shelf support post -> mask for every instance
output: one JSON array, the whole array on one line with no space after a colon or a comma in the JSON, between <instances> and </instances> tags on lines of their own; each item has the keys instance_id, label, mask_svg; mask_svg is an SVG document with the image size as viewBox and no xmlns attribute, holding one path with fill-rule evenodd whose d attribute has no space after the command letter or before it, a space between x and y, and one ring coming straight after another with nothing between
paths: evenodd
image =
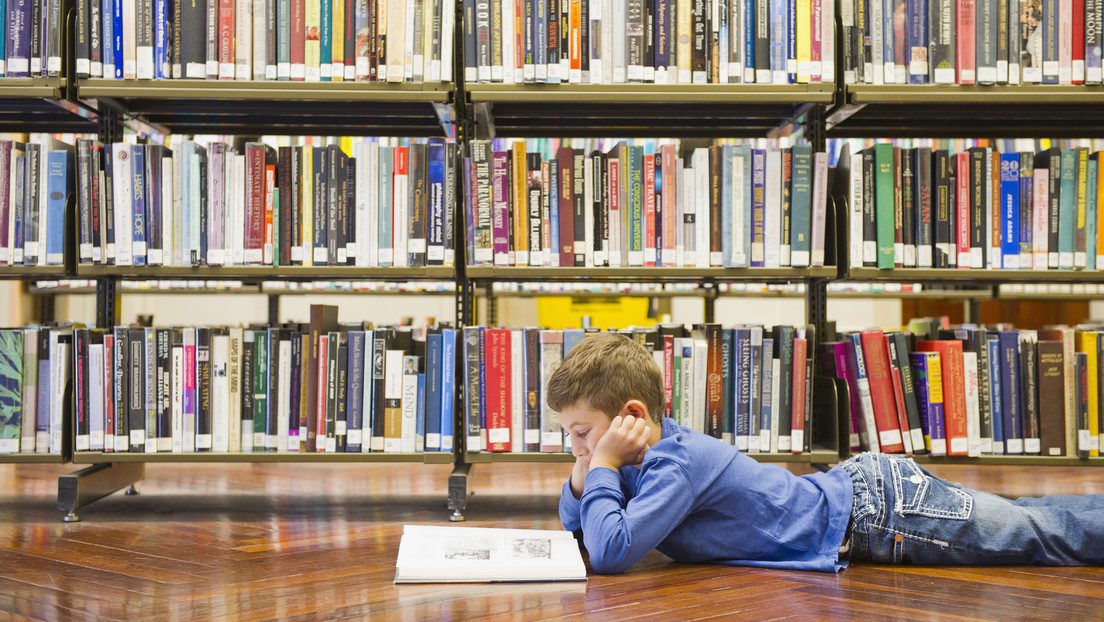
<instances>
[{"instance_id":1,"label":"shelf support post","mask_svg":"<svg viewBox=\"0 0 1104 622\"><path fill-rule=\"evenodd\" d=\"M828 322L827 317L827 279L813 278L806 283L805 299L806 323L815 327L818 336L827 335Z\"/></svg>"},{"instance_id":2,"label":"shelf support post","mask_svg":"<svg viewBox=\"0 0 1104 622\"><path fill-rule=\"evenodd\" d=\"M488 281L484 284L484 298L486 313L486 325L490 327L497 326L499 322L498 313L498 301L494 294L493 283Z\"/></svg>"},{"instance_id":3,"label":"shelf support post","mask_svg":"<svg viewBox=\"0 0 1104 622\"><path fill-rule=\"evenodd\" d=\"M114 277L104 277L96 279L96 327L110 329L114 327L118 321L121 314L121 300L118 289L118 279Z\"/></svg>"},{"instance_id":4,"label":"shelf support post","mask_svg":"<svg viewBox=\"0 0 1104 622\"><path fill-rule=\"evenodd\" d=\"M280 302L280 295L276 293L269 293L267 297L268 326L279 326Z\"/></svg>"},{"instance_id":5,"label":"shelf support post","mask_svg":"<svg viewBox=\"0 0 1104 622\"><path fill-rule=\"evenodd\" d=\"M717 283L710 281L703 283L704 293L703 299L704 313L704 322L708 324L716 322L716 305L718 297Z\"/></svg>"}]
</instances>

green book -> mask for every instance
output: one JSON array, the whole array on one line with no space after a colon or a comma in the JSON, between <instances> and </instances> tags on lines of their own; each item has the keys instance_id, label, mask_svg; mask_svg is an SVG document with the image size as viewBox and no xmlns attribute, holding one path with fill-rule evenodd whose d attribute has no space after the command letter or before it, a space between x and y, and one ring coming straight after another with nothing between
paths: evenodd
<instances>
[{"instance_id":1,"label":"green book","mask_svg":"<svg viewBox=\"0 0 1104 622\"><path fill-rule=\"evenodd\" d=\"M0 453L18 453L21 433L23 365L24 336L22 330L0 330Z\"/></svg>"},{"instance_id":2,"label":"green book","mask_svg":"<svg viewBox=\"0 0 1104 622\"><path fill-rule=\"evenodd\" d=\"M643 146L629 146L629 153L628 189L629 195L629 236L630 266L643 266L643 258ZM698 249L698 252L708 252L708 249Z\"/></svg>"},{"instance_id":3,"label":"green book","mask_svg":"<svg viewBox=\"0 0 1104 622\"><path fill-rule=\"evenodd\" d=\"M1068 149L1061 152L1060 162L1059 217L1059 268L1073 268L1074 236L1076 226L1076 163L1077 157L1076 150Z\"/></svg>"},{"instance_id":4,"label":"green book","mask_svg":"<svg viewBox=\"0 0 1104 622\"><path fill-rule=\"evenodd\" d=\"M319 34L320 66L320 78L322 82L331 81L332 69L332 50L333 16L331 0L321 0L319 4L320 6L320 30Z\"/></svg>"},{"instance_id":5,"label":"green book","mask_svg":"<svg viewBox=\"0 0 1104 622\"><path fill-rule=\"evenodd\" d=\"M1074 268L1082 268L1086 267L1087 236L1086 232L1088 180L1088 150L1084 148L1075 149L1076 163L1076 216L1074 242Z\"/></svg>"},{"instance_id":6,"label":"green book","mask_svg":"<svg viewBox=\"0 0 1104 622\"><path fill-rule=\"evenodd\" d=\"M793 147L792 156L791 222L790 227L791 263L794 267L804 267L810 264L811 228L812 168L812 149L810 145L803 144Z\"/></svg>"},{"instance_id":7,"label":"green book","mask_svg":"<svg viewBox=\"0 0 1104 622\"><path fill-rule=\"evenodd\" d=\"M1086 216L1085 220L1086 240L1086 268L1091 270L1097 268L1096 254L1097 250L1096 238L1097 226L1097 192L1099 156L1099 152L1090 155L1087 167L1086 200Z\"/></svg>"},{"instance_id":8,"label":"green book","mask_svg":"<svg viewBox=\"0 0 1104 622\"><path fill-rule=\"evenodd\" d=\"M253 398L254 402L253 413L254 451L266 451L268 375L268 333L264 330L257 330L254 337L253 376Z\"/></svg>"},{"instance_id":9,"label":"green book","mask_svg":"<svg viewBox=\"0 0 1104 622\"><path fill-rule=\"evenodd\" d=\"M893 149L893 145L888 143L880 143L875 146L874 154L875 158L876 217L877 267L881 269L891 269L895 267L894 245L895 241Z\"/></svg>"}]
</instances>

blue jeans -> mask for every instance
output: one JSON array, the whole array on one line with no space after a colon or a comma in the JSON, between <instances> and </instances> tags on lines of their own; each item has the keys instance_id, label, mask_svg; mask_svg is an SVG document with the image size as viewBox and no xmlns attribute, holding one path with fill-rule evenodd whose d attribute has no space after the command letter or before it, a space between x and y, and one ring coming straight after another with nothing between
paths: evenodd
<instances>
[{"instance_id":1,"label":"blue jeans","mask_svg":"<svg viewBox=\"0 0 1104 622\"><path fill-rule=\"evenodd\" d=\"M964 489L933 475L908 457L864 452L838 466L848 473L853 483L854 495L852 515L850 559L880 563L932 565L997 565L1001 564L1078 565L1104 564L1104 495L1056 496L1010 500L992 494Z\"/></svg>"}]
</instances>

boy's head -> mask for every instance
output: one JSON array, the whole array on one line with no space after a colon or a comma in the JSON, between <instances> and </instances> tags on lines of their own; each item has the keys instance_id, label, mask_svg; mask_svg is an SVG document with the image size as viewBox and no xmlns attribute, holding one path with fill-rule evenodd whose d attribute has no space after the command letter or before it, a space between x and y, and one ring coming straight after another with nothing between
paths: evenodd
<instances>
[{"instance_id":1,"label":"boy's head","mask_svg":"<svg viewBox=\"0 0 1104 622\"><path fill-rule=\"evenodd\" d=\"M558 413L560 423L572 436L572 449L576 456L588 455L615 416L641 417L656 425L660 422L664 401L662 376L651 355L642 345L623 335L615 333L589 334L571 351L549 381L546 397L547 405Z\"/></svg>"}]
</instances>

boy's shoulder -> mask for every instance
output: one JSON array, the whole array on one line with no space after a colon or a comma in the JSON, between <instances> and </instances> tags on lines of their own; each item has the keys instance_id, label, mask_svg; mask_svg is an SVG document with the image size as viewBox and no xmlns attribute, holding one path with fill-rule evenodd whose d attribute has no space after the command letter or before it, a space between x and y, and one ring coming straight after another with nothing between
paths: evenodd
<instances>
[{"instance_id":1,"label":"boy's shoulder","mask_svg":"<svg viewBox=\"0 0 1104 622\"><path fill-rule=\"evenodd\" d=\"M655 460L667 460L681 466L689 474L702 469L708 469L710 465L720 466L728 462L736 451L734 447L723 443L712 437L699 433L679 424L672 419L666 418L662 421L663 429L663 436L660 442L650 448L645 458L645 463Z\"/></svg>"}]
</instances>

